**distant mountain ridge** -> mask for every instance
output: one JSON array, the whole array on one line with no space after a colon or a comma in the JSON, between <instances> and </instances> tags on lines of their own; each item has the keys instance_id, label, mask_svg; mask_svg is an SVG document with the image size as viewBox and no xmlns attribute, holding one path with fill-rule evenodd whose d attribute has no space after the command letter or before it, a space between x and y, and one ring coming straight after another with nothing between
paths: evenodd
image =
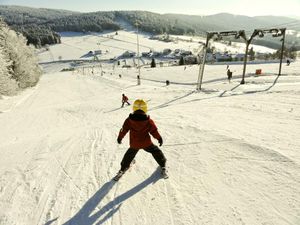
<instances>
[{"instance_id":1,"label":"distant mountain ridge","mask_svg":"<svg viewBox=\"0 0 300 225\"><path fill-rule=\"evenodd\" d=\"M18 6L6 6L0 5L0 15L15 30L20 31L36 45L41 45L60 42L59 41L55 32L69 31L84 32L92 31L93 32L101 32L105 30L117 30L122 29L122 25L119 21L125 21L135 27L137 21L140 30L154 34L160 34L165 33L177 35L181 35L185 34L192 35L204 35L208 31L245 30L249 32L259 28L263 28L284 27L300 32L300 21L293 18L278 16L261 16L251 17L239 15L234 15L227 13L221 13L213 15L203 16L176 14L161 14L144 11L119 11L82 13L64 10L46 9L42 9ZM288 45L293 45L300 46L300 42L296 32L295 36L291 35L287 38ZM272 40L265 41L265 43L271 43L268 47L272 45ZM35 33L39 33L39 38L35 39ZM46 32L43 38L43 31Z\"/></svg>"}]
</instances>

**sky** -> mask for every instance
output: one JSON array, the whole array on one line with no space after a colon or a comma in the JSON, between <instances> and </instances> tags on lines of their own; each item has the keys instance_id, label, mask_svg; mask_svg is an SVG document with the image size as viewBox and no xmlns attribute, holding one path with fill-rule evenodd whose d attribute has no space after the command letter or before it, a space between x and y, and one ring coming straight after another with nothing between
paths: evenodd
<instances>
[{"instance_id":1,"label":"sky","mask_svg":"<svg viewBox=\"0 0 300 225\"><path fill-rule=\"evenodd\" d=\"M53 0L49 1L27 0L0 0L0 4L5 5L19 5L33 7L44 8L65 9L74 11L85 12L120 10L143 10L160 13L173 13L199 15L209 15L224 12L240 15L254 16L263 15L288 16L295 16L299 15L300 9L300 0L236 0L190 0L186 1L182 0L83 0Z\"/></svg>"}]
</instances>

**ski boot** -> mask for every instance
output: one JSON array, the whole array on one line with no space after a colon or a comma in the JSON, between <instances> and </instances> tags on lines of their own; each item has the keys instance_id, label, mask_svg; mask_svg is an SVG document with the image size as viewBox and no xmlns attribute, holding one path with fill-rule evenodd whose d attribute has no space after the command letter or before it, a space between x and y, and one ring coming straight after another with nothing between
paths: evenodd
<instances>
[{"instance_id":1,"label":"ski boot","mask_svg":"<svg viewBox=\"0 0 300 225\"><path fill-rule=\"evenodd\" d=\"M161 170L161 174L162 178L166 179L170 178L169 177L167 173L167 171L165 167L162 167Z\"/></svg>"},{"instance_id":2,"label":"ski boot","mask_svg":"<svg viewBox=\"0 0 300 225\"><path fill-rule=\"evenodd\" d=\"M118 181L124 174L125 172L121 170L117 173L117 174L113 179L114 181Z\"/></svg>"}]
</instances>

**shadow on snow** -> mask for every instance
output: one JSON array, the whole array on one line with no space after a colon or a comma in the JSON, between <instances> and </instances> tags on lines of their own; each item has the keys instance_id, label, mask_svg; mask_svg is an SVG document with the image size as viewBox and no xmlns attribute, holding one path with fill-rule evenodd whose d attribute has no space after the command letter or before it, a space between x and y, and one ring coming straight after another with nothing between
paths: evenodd
<instances>
[{"instance_id":1,"label":"shadow on snow","mask_svg":"<svg viewBox=\"0 0 300 225\"><path fill-rule=\"evenodd\" d=\"M116 183L115 181L110 181L106 183L89 199L79 211L79 212L66 222L62 225L90 225L95 224L99 225L102 224L113 216L120 208L124 202L148 186L148 185L153 184L161 178L159 173L159 169L157 168L150 177L145 180L139 184L129 190L115 198L108 203L102 207L98 207L103 198L107 195ZM47 224L51 223L51 220Z\"/></svg>"},{"instance_id":2,"label":"shadow on snow","mask_svg":"<svg viewBox=\"0 0 300 225\"><path fill-rule=\"evenodd\" d=\"M199 101L216 98L221 98L238 96L252 94L266 92L270 90L274 87L278 80L281 75L277 75L277 76L273 82L270 86L262 90L244 91L241 93L229 93L234 90L241 86L241 84L239 84L235 86L230 90L228 94L228 90L223 91L222 93L216 96L211 96L203 98L190 100L184 102L178 103L176 105L183 104ZM195 93L197 93L197 91L191 91L184 95L176 98L172 100L154 107L149 110L150 111L158 110L159 109L173 105L172 103L187 97ZM209 93L212 91L207 91L203 90L200 92ZM224 95L227 94L229 95Z\"/></svg>"}]
</instances>

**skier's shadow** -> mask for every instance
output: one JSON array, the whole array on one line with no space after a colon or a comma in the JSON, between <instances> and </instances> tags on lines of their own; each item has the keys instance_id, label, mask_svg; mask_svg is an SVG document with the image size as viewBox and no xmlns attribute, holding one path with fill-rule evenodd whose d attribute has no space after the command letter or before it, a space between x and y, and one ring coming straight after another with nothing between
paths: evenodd
<instances>
[{"instance_id":1,"label":"skier's shadow","mask_svg":"<svg viewBox=\"0 0 300 225\"><path fill-rule=\"evenodd\" d=\"M119 110L123 109L121 108L123 107L119 107L108 111L106 111L103 113L108 113L113 112Z\"/></svg>"},{"instance_id":2,"label":"skier's shadow","mask_svg":"<svg viewBox=\"0 0 300 225\"><path fill-rule=\"evenodd\" d=\"M101 187L84 205L75 216L74 216L69 220L62 225L91 225L95 224L99 225L102 224L113 216L121 207L122 203L142 190L149 185L157 181L161 178L158 167L150 177L145 180L139 184L129 190L115 198L108 203L102 207L97 207L102 200L109 192L116 183L115 181L108 182ZM99 219L103 216L104 216L100 221Z\"/></svg>"},{"instance_id":3,"label":"skier's shadow","mask_svg":"<svg viewBox=\"0 0 300 225\"><path fill-rule=\"evenodd\" d=\"M120 107L107 111L103 112L106 113L108 113L113 112L119 110L120 110L125 107L130 105L125 105L124 107Z\"/></svg>"}]
</instances>

